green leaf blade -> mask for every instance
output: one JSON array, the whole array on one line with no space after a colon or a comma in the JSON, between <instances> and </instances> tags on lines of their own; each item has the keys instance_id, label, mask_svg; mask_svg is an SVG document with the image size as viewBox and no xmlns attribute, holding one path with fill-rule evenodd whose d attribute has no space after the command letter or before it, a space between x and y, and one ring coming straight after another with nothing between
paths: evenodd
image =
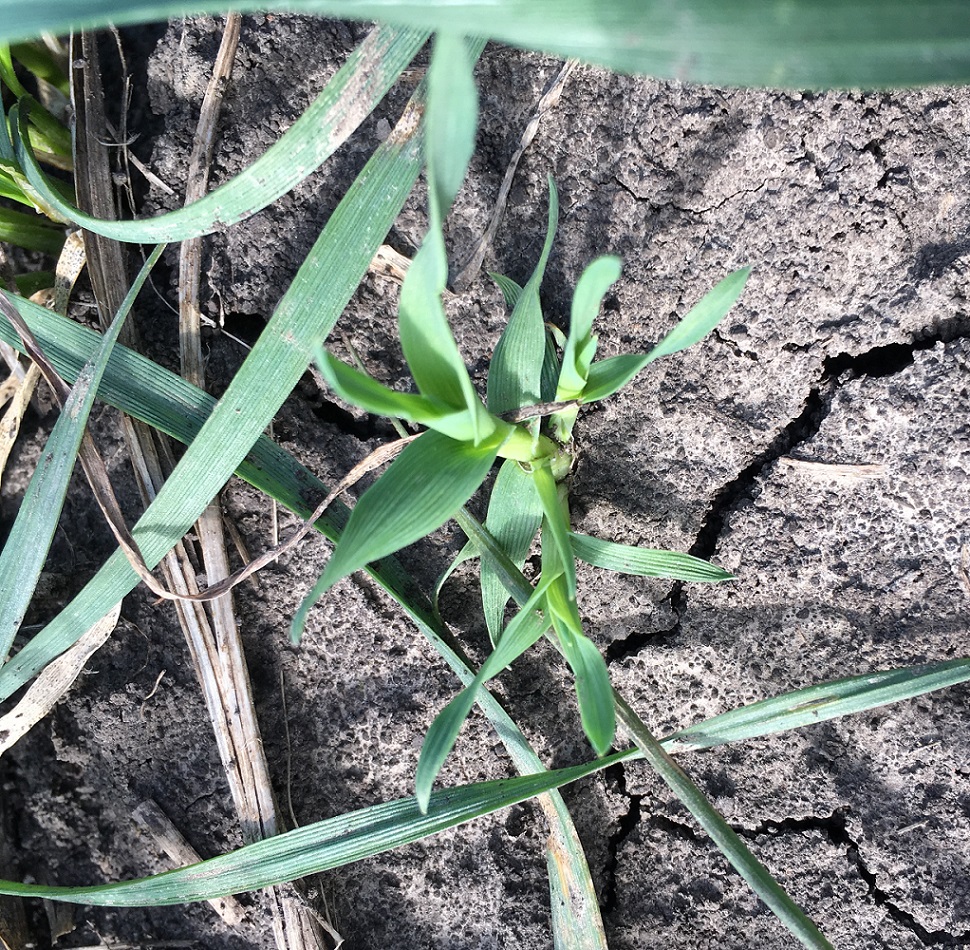
<instances>
[{"instance_id":1,"label":"green leaf blade","mask_svg":"<svg viewBox=\"0 0 970 950\"><path fill-rule=\"evenodd\" d=\"M104 221L84 213L65 197L60 181L48 177L27 145L27 123L21 109L11 109L14 142L4 143L5 127L0 132L0 156L9 148L9 157L15 157L30 184L30 194L62 219L118 241L144 243L180 241L217 231L248 218L294 188L324 163L375 107L428 38L428 32L414 29L379 26L363 41L294 124L263 155L237 175L193 203L147 220Z\"/></svg>"},{"instance_id":2,"label":"green leaf blade","mask_svg":"<svg viewBox=\"0 0 970 950\"><path fill-rule=\"evenodd\" d=\"M124 299L98 349L83 366L47 442L39 464L29 483L13 526L0 554L0 591L4 592L0 602L0 664L5 661L35 589L51 544L78 453L99 385L106 371L116 342L133 304L164 248L159 245L148 257Z\"/></svg>"},{"instance_id":3,"label":"green leaf blade","mask_svg":"<svg viewBox=\"0 0 970 950\"><path fill-rule=\"evenodd\" d=\"M513 662L542 637L550 623L537 611L549 582L535 591L527 603L510 623L499 646L488 658L473 682L458 694L434 720L423 743L415 778L417 800L420 809L426 812L434 782L454 746L462 726L475 703L479 691L487 681Z\"/></svg>"},{"instance_id":4,"label":"green leaf blade","mask_svg":"<svg viewBox=\"0 0 970 950\"><path fill-rule=\"evenodd\" d=\"M273 9L367 20L381 19L428 29L444 29L597 64L616 70L700 83L795 88L878 88L966 82L970 79L970 11L962 0L736 0L729 5L717 0L681 0L676 5L654 0L492 0L488 3L456 3L451 0L309 0L242 0L233 7L241 12ZM80 5L74 0L1 0L0 5L0 41L27 40L46 32L63 34L75 29L150 22L187 14L223 11L222 0L99 0L96 7Z\"/></svg>"},{"instance_id":5,"label":"green leaf blade","mask_svg":"<svg viewBox=\"0 0 970 950\"><path fill-rule=\"evenodd\" d=\"M574 555L579 559L594 566L630 575L664 578L692 582L720 582L734 580L734 575L704 560L682 553L621 544L586 535L570 532L570 539Z\"/></svg>"},{"instance_id":6,"label":"green leaf blade","mask_svg":"<svg viewBox=\"0 0 970 950\"><path fill-rule=\"evenodd\" d=\"M461 35L446 29L436 35L428 75L428 98L426 152L432 211L432 229L443 220L461 186L474 150L478 113L478 95L466 42Z\"/></svg>"},{"instance_id":7,"label":"green leaf blade","mask_svg":"<svg viewBox=\"0 0 970 950\"><path fill-rule=\"evenodd\" d=\"M501 466L491 493L485 526L518 570L522 568L542 522L542 507L531 477L516 461L507 458ZM489 559L481 560L481 591L486 626L493 644L497 644L502 629L505 609L510 597L502 580Z\"/></svg>"},{"instance_id":8,"label":"green leaf blade","mask_svg":"<svg viewBox=\"0 0 970 950\"><path fill-rule=\"evenodd\" d=\"M751 704L705 720L665 738L663 745L670 751L689 751L747 740L865 711L970 680L970 658L934 664L926 664L851 677L813 686Z\"/></svg>"},{"instance_id":9,"label":"green leaf blade","mask_svg":"<svg viewBox=\"0 0 970 950\"><path fill-rule=\"evenodd\" d=\"M646 354L627 354L592 363L588 383L582 394L582 402L588 403L610 396L624 386L646 366L657 359L684 349L703 339L729 311L743 290L751 269L746 267L734 272L723 279L697 303L659 343Z\"/></svg>"},{"instance_id":10,"label":"green leaf blade","mask_svg":"<svg viewBox=\"0 0 970 950\"><path fill-rule=\"evenodd\" d=\"M141 879L94 886L64 887L0 881L0 893L103 906L126 907L175 905L264 888L355 862L426 837L544 793L635 756L628 751L582 765L504 780L479 783L433 792L426 814L422 814L414 797L383 803L296 829L197 864Z\"/></svg>"},{"instance_id":11,"label":"green leaf blade","mask_svg":"<svg viewBox=\"0 0 970 950\"><path fill-rule=\"evenodd\" d=\"M536 267L515 303L507 325L496 346L489 370L487 389L487 404L490 411L499 414L541 402L541 377L545 351L545 333L539 291L555 236L559 209L558 194L554 181L549 177L549 203L546 238Z\"/></svg>"},{"instance_id":12,"label":"green leaf blade","mask_svg":"<svg viewBox=\"0 0 970 950\"><path fill-rule=\"evenodd\" d=\"M577 284L572 301L569 331L562 361L562 367L555 398L557 402L579 398L583 391L596 345L590 346L592 339L592 324L600 309L604 297L609 289L621 276L622 261L616 257L608 256L599 258L586 267Z\"/></svg>"},{"instance_id":13,"label":"green leaf blade","mask_svg":"<svg viewBox=\"0 0 970 950\"><path fill-rule=\"evenodd\" d=\"M433 431L427 431L406 447L386 471L360 498L314 593L322 594L338 580L371 563L416 541L440 527L480 486L497 454L498 446L494 442L481 448L459 442Z\"/></svg>"},{"instance_id":14,"label":"green leaf blade","mask_svg":"<svg viewBox=\"0 0 970 950\"><path fill-rule=\"evenodd\" d=\"M376 415L402 419L429 427L458 441L473 441L477 430L470 413L464 410L455 411L417 394L403 393L390 389L363 373L337 359L322 349L318 354L317 361L326 382L336 394L346 401Z\"/></svg>"}]
</instances>

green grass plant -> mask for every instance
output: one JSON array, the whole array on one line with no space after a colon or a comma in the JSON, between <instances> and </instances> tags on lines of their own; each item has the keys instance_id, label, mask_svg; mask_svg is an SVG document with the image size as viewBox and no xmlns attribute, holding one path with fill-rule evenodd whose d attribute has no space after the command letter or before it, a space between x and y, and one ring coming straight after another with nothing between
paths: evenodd
<instances>
[{"instance_id":1,"label":"green grass plant","mask_svg":"<svg viewBox=\"0 0 970 950\"><path fill-rule=\"evenodd\" d=\"M0 557L0 578L24 590L0 610L0 646L4 655L17 632L40 562L19 558L26 535L50 537L82 427L95 395L186 443L186 455L132 532L148 564L155 564L184 534L234 471L304 518L326 486L262 434L312 359L339 397L370 412L424 427L349 513L338 501L315 526L337 544L329 563L293 619L296 638L311 608L339 579L364 568L385 588L454 670L463 687L435 720L424 740L412 798L378 805L291 832L198 865L139 881L67 889L0 881L0 892L119 906L184 902L260 887L355 861L541 793L572 879L559 881L553 844L548 851L553 902L558 947L605 946L589 872L558 786L622 760L645 757L779 919L806 947L830 946L673 759L672 754L743 741L872 708L970 679L970 658L873 673L812 686L724 714L658 739L611 685L604 660L583 629L576 560L609 570L695 582L730 581L723 569L680 553L637 548L575 533L570 522L567 482L573 433L585 405L612 396L652 362L700 342L742 293L748 268L726 275L650 352L598 359L594 322L605 294L621 274L618 258L594 259L576 283L567 333L546 334L539 292L556 229L558 197L551 180L546 237L536 267L524 286L495 274L511 313L490 365L484 402L473 386L441 303L449 272L443 225L471 158L478 120L472 68L486 36L624 69L717 82L814 86L885 85L970 80L970 13L957 0L936 0L921 7L873 0L717 3L712 0L684 0L674 17L665 4L635 0L499 0L489 3L291 0L287 9L384 20L291 130L252 168L187 208L148 221L100 222L78 213L68 189L42 171L38 159L64 153L64 140L16 77L14 59L40 76L46 67L31 46L0 46L0 78L15 101L0 122L0 195L122 241L181 240L228 226L264 207L319 166L373 108L433 30L437 35L428 74L400 125L375 153L333 214L238 374L218 402L141 356L18 297L7 295L58 372L75 385L73 411L63 415L50 441L55 464L37 469L12 540ZM401 346L416 387L408 394L384 386L325 351L324 344L425 165L427 170L429 227L401 289L398 319ZM574 674L576 699L593 755L587 764L549 772L485 685L545 635L557 648ZM454 517L470 539L460 558L478 557L483 608L494 651L476 672L449 645L443 624L393 554ZM139 578L117 551L75 599L0 668L0 699L9 698L113 609ZM133 23L222 5L154 0L79 2L0 0L0 42L17 44L69 26ZM521 775L513 779L434 791L437 775L474 703L487 714ZM501 458L484 524L463 508ZM522 574L524 561L538 538L542 572L534 584ZM24 344L7 317L0 317L0 338L23 350ZM633 747L611 754L619 723L633 739ZM56 249L43 230L35 236L40 251Z\"/></svg>"}]
</instances>

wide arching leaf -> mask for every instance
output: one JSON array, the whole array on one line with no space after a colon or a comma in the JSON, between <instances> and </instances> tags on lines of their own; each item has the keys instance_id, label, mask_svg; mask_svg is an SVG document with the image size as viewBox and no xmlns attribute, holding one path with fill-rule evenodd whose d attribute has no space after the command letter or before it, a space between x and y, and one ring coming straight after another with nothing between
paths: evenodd
<instances>
[{"instance_id":1,"label":"wide arching leaf","mask_svg":"<svg viewBox=\"0 0 970 950\"><path fill-rule=\"evenodd\" d=\"M271 9L386 22L429 30L447 30L597 63L613 70L716 84L808 88L892 87L970 81L970 6L961 0L686 0L450 0L240 0L231 7L241 12ZM224 0L105 0L83 3L73 0L0 0L0 41L34 38L43 32L64 33L70 29L149 22L192 13L216 13L228 8Z\"/></svg>"}]
</instances>

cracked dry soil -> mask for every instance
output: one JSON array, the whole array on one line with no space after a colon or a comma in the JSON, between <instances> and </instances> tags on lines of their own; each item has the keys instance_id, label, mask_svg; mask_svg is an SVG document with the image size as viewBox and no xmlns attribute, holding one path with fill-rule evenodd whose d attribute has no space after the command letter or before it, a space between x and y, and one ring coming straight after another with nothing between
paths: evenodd
<instances>
[{"instance_id":1,"label":"cracked dry soil","mask_svg":"<svg viewBox=\"0 0 970 950\"><path fill-rule=\"evenodd\" d=\"M562 191L561 226L542 293L548 317L563 324L578 273L597 253L621 254L625 270L598 323L604 355L646 348L725 273L748 262L756 267L742 300L706 342L652 366L621 395L586 412L578 429L580 459L573 477L574 521L586 533L711 557L739 578L715 589L580 571L587 628L608 657L615 684L660 733L763 697L839 676L966 654L970 591L970 349L966 275L970 213L970 93L959 88L871 94L759 93L621 77L581 66L523 159L488 267L523 281L540 252L550 171ZM965 686L780 737L684 757L684 765L840 949L970 946L970 737ZM125 601L122 624L72 695L5 760L3 778L19 875L68 883L141 875L167 867L129 817L136 801L152 796L201 853L209 856L239 844L229 799L173 609L138 592ZM237 598L271 770L301 824L409 792L423 731L456 689L456 680L377 588L361 576L342 582L313 614L302 648L287 646L287 620L327 558L326 543L314 539ZM509 948L551 946L541 813L526 804L439 837L327 875L315 885L350 947ZM642 763L613 769L567 790L599 891L611 948L787 947L795 945ZM402 108L408 89L397 89L328 167L264 213L208 242L204 295L210 315L241 341L254 339L345 187ZM277 139L361 35L362 29L299 18L246 17L213 176L223 181ZM129 36L134 52L136 153L178 192L199 102L218 40L214 21L201 17ZM478 67L482 101L480 147L448 228L453 261L459 266L484 226L507 162L556 61L490 46ZM77 911L63 947L105 942L226 948L270 947L265 907L248 896L249 921L231 931L204 905L164 910ZM276 422L276 437L323 478L334 479L392 433L388 426L335 403L307 375ZM552 651L537 646L496 687L547 763L560 766L588 757L567 679ZM393 384L405 375L394 341L395 285L369 276L341 325L372 371ZM102 560L109 543L79 486L49 565L48 583L74 590ZM498 292L484 276L453 302L454 331L479 382L505 317ZM459 783L509 774L496 737L477 713L464 731L443 779ZM461 572L445 591L443 613L479 659L486 643L470 572ZM231 482L223 504L254 552L267 545L270 509L250 488ZM427 586L462 542L450 528L405 554L407 567ZM144 300L138 319L157 360L174 363L174 317L157 298ZM217 394L245 351L225 333L208 338L212 388ZM421 238L423 195L417 192L387 240L408 255ZM26 463L53 421L36 417L22 456ZM97 423L101 437L116 447L115 420L106 411ZM179 201L145 190L145 214ZM112 471L124 491L124 459L115 456ZM18 501L3 496L7 524ZM57 609L41 602L35 623Z\"/></svg>"}]
</instances>

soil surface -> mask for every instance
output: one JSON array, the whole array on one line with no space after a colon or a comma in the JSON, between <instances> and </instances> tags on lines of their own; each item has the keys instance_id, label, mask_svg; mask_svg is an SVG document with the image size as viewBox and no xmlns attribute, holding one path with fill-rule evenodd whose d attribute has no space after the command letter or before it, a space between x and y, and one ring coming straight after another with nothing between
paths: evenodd
<instances>
[{"instance_id":1,"label":"soil surface","mask_svg":"<svg viewBox=\"0 0 970 950\"><path fill-rule=\"evenodd\" d=\"M619 396L583 412L572 492L576 530L624 542L693 552L737 573L737 583L708 588L580 570L580 601L589 631L608 658L614 682L656 732L665 733L754 700L840 676L965 655L970 608L970 327L966 283L970 219L970 95L963 89L837 94L724 90L621 76L580 65L522 160L487 268L526 280L543 243L549 173L561 189L560 229L542 292L547 317L565 326L572 289L585 264L603 252L621 255L625 269L598 322L603 355L649 349L718 279L748 262L756 266L741 301L706 342L651 366ZM760 857L842 950L970 946L970 691L966 686L835 722L684 758L684 765ZM68 884L141 876L171 866L131 820L136 803L151 797L205 857L239 845L238 827L175 611L141 590L125 599L121 624L67 699L3 759L0 774L17 876ZM328 544L315 538L236 597L269 763L279 795L302 824L410 793L421 737L458 682L392 602L364 576L343 580L314 612L301 648L287 644L288 620L328 558ZM312 887L350 948L531 948L552 946L542 812L528 804L325 876ZM795 946L646 765L635 763L567 788L614 949ZM272 207L206 243L204 308L218 325L207 337L211 391L223 389L354 175L399 115L412 86L397 88L330 164ZM251 162L290 125L366 30L307 18L246 16L212 174L216 184ZM217 21L199 17L129 35L136 153L176 194L139 184L143 214L180 205L188 151L219 36ZM489 46L478 67L482 108L479 148L447 234L456 269L484 230L506 167L543 89L561 64L540 56ZM248 920L231 929L207 906L112 911L76 908L57 947L179 946L236 949L274 946L261 898L243 895ZM337 478L393 433L388 425L335 402L307 373L275 423L275 437L326 481ZM569 681L556 655L541 644L500 680L497 690L549 766L588 759ZM30 623L47 621L112 550L81 482L72 494ZM368 276L339 327L379 378L397 384L406 376L395 342L395 283ZM451 306L456 336L478 381L506 317L499 293L483 272ZM475 712L444 772L449 783L508 776L511 768L486 720ZM137 317L153 358L177 363L170 261ZM470 568L446 587L442 613L476 657L487 645ZM253 552L269 545L270 503L234 480L222 502ZM5 526L55 414L33 414L2 497ZM455 529L401 555L426 588L463 543ZM131 499L115 414L104 409L95 424L120 491ZM419 187L387 241L410 256L425 227ZM28 908L38 946L51 942L43 910Z\"/></svg>"}]
</instances>

